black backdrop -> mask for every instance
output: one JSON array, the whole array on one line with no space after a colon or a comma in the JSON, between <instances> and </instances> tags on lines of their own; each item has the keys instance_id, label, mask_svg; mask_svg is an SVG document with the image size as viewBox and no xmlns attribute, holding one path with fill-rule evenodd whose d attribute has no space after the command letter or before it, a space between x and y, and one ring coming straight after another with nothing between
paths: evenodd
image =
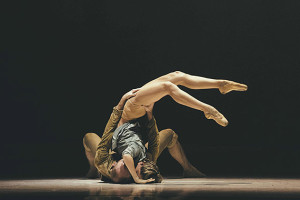
<instances>
[{"instance_id":1,"label":"black backdrop","mask_svg":"<svg viewBox=\"0 0 300 200\"><path fill-rule=\"evenodd\" d=\"M88 168L82 145L82 137L87 132L95 132L101 134L112 109L126 91L138 87L159 76L177 70L205 77L230 79L248 84L249 90L245 93L232 92L226 95L219 94L217 90L205 90L199 91L182 88L197 98L214 106L226 116L230 123L226 128L221 127L211 120L206 120L202 113L174 103L170 97L166 97L156 104L154 111L159 129L170 128L177 132L188 157L194 165L209 176L299 176L300 158L298 101L300 56L300 1L254 0L216 1L212 0L196 1L112 1L70 0L68 1L7 1L1 3L1 85L1 138L0 177L5 178L62 177L84 176ZM178 176L182 173L180 167L165 151L158 162L163 175Z\"/></svg>"}]
</instances>

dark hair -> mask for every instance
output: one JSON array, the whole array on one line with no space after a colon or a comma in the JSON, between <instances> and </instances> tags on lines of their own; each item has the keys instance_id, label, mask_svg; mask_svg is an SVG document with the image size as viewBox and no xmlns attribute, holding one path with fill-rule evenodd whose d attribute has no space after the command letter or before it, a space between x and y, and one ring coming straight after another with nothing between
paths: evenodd
<instances>
[{"instance_id":1,"label":"dark hair","mask_svg":"<svg viewBox=\"0 0 300 200\"><path fill-rule=\"evenodd\" d=\"M116 173L116 170L112 169L111 174L111 178L112 182L117 183L132 183L133 181L132 177L131 176L129 177L122 177L122 175Z\"/></svg>"},{"instance_id":2,"label":"dark hair","mask_svg":"<svg viewBox=\"0 0 300 200\"><path fill-rule=\"evenodd\" d=\"M158 166L152 161L148 159L146 159L144 160L144 164L141 168L141 175L143 179L148 179L152 178L155 179L154 183L161 183L163 179L163 178L160 173L159 170Z\"/></svg>"}]
</instances>

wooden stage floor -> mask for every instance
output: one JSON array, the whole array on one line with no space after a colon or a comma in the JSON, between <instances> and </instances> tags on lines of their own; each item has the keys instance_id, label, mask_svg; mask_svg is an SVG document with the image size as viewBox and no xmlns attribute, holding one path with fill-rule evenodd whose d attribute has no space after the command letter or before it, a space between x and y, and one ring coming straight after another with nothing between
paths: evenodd
<instances>
[{"instance_id":1,"label":"wooden stage floor","mask_svg":"<svg viewBox=\"0 0 300 200\"><path fill-rule=\"evenodd\" d=\"M0 180L0 199L84 199L88 200L97 199L300 199L300 179L246 178L217 178L185 179L166 179L160 184L147 184L143 185L133 184L116 184L104 183L96 179L77 179L45 179L23 180Z\"/></svg>"}]
</instances>

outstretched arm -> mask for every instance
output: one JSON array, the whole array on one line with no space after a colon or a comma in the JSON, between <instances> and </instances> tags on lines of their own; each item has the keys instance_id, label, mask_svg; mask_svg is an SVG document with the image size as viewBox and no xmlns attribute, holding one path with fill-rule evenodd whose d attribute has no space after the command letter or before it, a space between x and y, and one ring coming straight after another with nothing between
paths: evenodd
<instances>
[{"instance_id":1,"label":"outstretched arm","mask_svg":"<svg viewBox=\"0 0 300 200\"><path fill-rule=\"evenodd\" d=\"M152 182L156 179L151 178L146 180L142 179L139 178L136 172L135 166L134 165L134 161L131 155L129 154L124 154L123 157L124 162L129 171L135 182L136 183L147 183Z\"/></svg>"}]
</instances>

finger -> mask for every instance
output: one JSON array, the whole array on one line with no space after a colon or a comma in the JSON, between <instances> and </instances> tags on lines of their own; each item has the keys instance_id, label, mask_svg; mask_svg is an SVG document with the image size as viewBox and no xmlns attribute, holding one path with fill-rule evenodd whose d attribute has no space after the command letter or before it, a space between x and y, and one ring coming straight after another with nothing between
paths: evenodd
<instances>
[{"instance_id":1,"label":"finger","mask_svg":"<svg viewBox=\"0 0 300 200\"><path fill-rule=\"evenodd\" d=\"M136 93L133 93L129 95L129 97L133 97L136 96Z\"/></svg>"},{"instance_id":2,"label":"finger","mask_svg":"<svg viewBox=\"0 0 300 200\"><path fill-rule=\"evenodd\" d=\"M132 92L135 93L141 89L139 88L135 88L137 89L132 89Z\"/></svg>"},{"instance_id":3,"label":"finger","mask_svg":"<svg viewBox=\"0 0 300 200\"><path fill-rule=\"evenodd\" d=\"M152 182L156 180L152 178L151 178L146 181L148 182Z\"/></svg>"}]
</instances>

